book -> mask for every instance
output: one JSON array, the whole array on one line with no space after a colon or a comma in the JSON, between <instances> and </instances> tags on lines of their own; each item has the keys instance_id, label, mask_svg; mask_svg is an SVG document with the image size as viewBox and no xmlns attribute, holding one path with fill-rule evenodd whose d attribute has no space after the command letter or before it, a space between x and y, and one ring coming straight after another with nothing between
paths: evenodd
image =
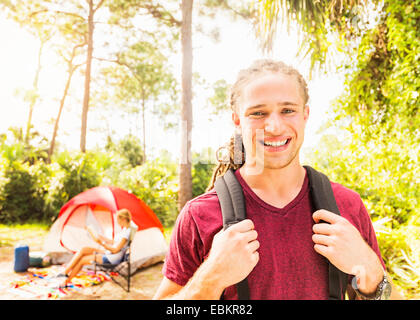
<instances>
[{"instance_id":1,"label":"book","mask_svg":"<svg viewBox=\"0 0 420 320\"><path fill-rule=\"evenodd\" d=\"M99 237L99 234L98 233L92 225L88 225L87 224L86 229L91 237L96 241Z\"/></svg>"}]
</instances>

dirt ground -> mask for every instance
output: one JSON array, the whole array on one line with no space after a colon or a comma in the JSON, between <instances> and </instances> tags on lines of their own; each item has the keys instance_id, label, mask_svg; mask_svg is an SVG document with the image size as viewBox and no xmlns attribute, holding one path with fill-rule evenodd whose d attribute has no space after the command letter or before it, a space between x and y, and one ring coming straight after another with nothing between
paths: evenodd
<instances>
[{"instance_id":1,"label":"dirt ground","mask_svg":"<svg viewBox=\"0 0 420 320\"><path fill-rule=\"evenodd\" d=\"M72 292L60 299L65 300L148 300L152 298L158 287L162 278L161 270L164 262L161 262L143 269L137 272L131 279L131 285L130 292L127 292L112 281L105 281L100 284L85 288L79 291ZM0 248L0 300L21 300L26 299L7 291L11 282L21 277L24 273L15 273L13 269L14 246L4 246ZM40 236L24 240L29 246L31 251L42 251L42 244L45 237Z\"/></svg>"}]
</instances>

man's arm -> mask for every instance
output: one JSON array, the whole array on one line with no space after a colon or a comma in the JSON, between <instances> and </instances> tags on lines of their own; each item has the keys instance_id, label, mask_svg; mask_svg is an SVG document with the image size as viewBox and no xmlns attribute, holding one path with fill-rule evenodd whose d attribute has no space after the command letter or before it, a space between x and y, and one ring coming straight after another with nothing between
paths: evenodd
<instances>
[{"instance_id":1,"label":"man's arm","mask_svg":"<svg viewBox=\"0 0 420 320\"><path fill-rule=\"evenodd\" d=\"M230 227L224 231L222 230L215 235L212 244L208 257L200 266L185 286L181 286L170 280L165 277L153 299L184 299L188 300L201 299L211 300L212 299L220 299L224 289L241 281L251 272L259 260L259 255L257 251L259 244L257 240L257 233L254 229L254 225L251 220L246 219Z\"/></svg>"},{"instance_id":2,"label":"man's arm","mask_svg":"<svg viewBox=\"0 0 420 320\"><path fill-rule=\"evenodd\" d=\"M176 283L170 280L164 276L154 296L153 295L153 300L169 299L183 288L183 286L179 285Z\"/></svg>"},{"instance_id":3,"label":"man's arm","mask_svg":"<svg viewBox=\"0 0 420 320\"><path fill-rule=\"evenodd\" d=\"M158 289L153 298L154 300L161 299L191 300L219 300L224 289L220 287L220 282L216 281L211 273L209 273L211 266L204 262L185 286L181 286L165 277L163 279Z\"/></svg>"}]
</instances>

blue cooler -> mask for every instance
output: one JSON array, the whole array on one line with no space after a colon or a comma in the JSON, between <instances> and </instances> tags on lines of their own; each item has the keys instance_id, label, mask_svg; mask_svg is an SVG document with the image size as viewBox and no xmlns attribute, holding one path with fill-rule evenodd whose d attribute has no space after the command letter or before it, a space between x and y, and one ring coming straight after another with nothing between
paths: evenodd
<instances>
[{"instance_id":1,"label":"blue cooler","mask_svg":"<svg viewBox=\"0 0 420 320\"><path fill-rule=\"evenodd\" d=\"M26 272L29 266L29 247L26 245L19 245L21 246L16 246L14 250L14 271L17 272Z\"/></svg>"}]
</instances>

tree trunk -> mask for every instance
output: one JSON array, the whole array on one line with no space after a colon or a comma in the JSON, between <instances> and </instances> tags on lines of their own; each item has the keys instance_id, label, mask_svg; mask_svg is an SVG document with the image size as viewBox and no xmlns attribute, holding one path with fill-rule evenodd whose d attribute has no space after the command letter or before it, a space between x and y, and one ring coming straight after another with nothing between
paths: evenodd
<instances>
[{"instance_id":1,"label":"tree trunk","mask_svg":"<svg viewBox=\"0 0 420 320\"><path fill-rule=\"evenodd\" d=\"M54 129L48 154L48 160L49 164L51 162L51 158L54 152L56 136L57 136L58 128L61 115L68 92L73 74L77 67L71 66L70 65L68 77L66 83L62 98L61 97L59 111L54 125Z\"/></svg>"},{"instance_id":2,"label":"tree trunk","mask_svg":"<svg viewBox=\"0 0 420 320\"><path fill-rule=\"evenodd\" d=\"M145 99L144 94L143 92L142 99L142 119L143 137L143 161L141 162L145 163L146 161L146 132L145 123L146 125L145 116Z\"/></svg>"},{"instance_id":3,"label":"tree trunk","mask_svg":"<svg viewBox=\"0 0 420 320\"><path fill-rule=\"evenodd\" d=\"M41 39L40 47L38 52L38 56L37 67L33 83L33 92L34 94L38 94L38 86L39 76L42 68L41 61L42 53L45 42ZM30 131L32 123L33 111L35 105L37 100L37 97L31 97L30 105L29 108L29 112L26 130L25 139L25 144L29 144Z\"/></svg>"},{"instance_id":4,"label":"tree trunk","mask_svg":"<svg viewBox=\"0 0 420 320\"><path fill-rule=\"evenodd\" d=\"M81 130L80 147L81 151L84 152L86 151L86 144L87 122L87 118L89 105L90 91L91 69L93 49L93 43L94 21L93 22L94 15L93 0L89 0L88 29L88 43L86 65L85 77L84 88L84 94L82 116Z\"/></svg>"},{"instance_id":5,"label":"tree trunk","mask_svg":"<svg viewBox=\"0 0 420 320\"><path fill-rule=\"evenodd\" d=\"M179 211L183 208L187 201L189 201L192 197L192 185L191 162L191 142L192 118L192 16L193 0L182 0L181 8L182 12L181 38L182 50L182 94L181 117L181 146L180 169L180 183L178 207Z\"/></svg>"}]
</instances>

